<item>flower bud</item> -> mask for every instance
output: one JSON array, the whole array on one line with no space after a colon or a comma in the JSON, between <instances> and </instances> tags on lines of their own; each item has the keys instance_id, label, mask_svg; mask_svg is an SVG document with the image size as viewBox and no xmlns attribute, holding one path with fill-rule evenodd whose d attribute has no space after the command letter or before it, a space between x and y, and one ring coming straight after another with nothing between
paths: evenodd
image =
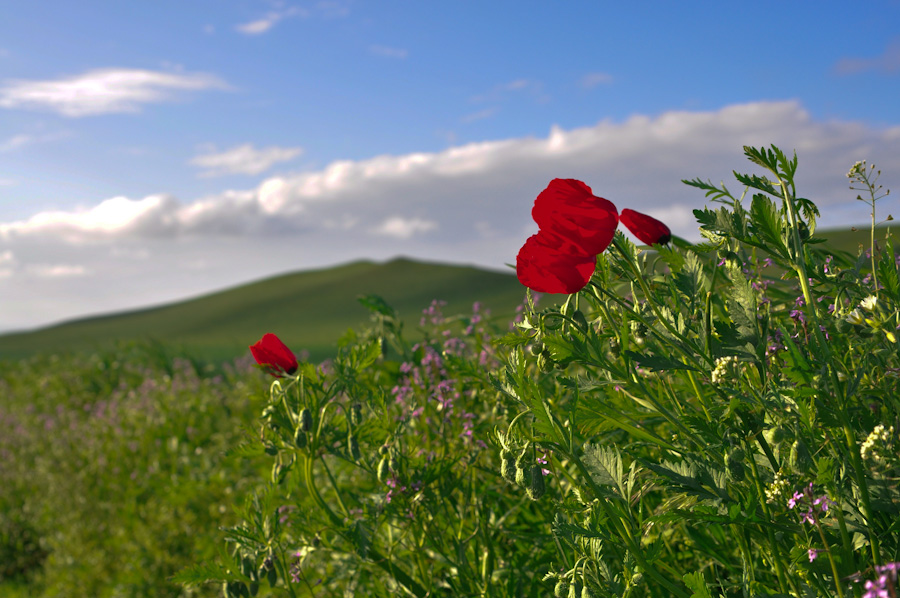
<instances>
[{"instance_id":1,"label":"flower bud","mask_svg":"<svg viewBox=\"0 0 900 598\"><path fill-rule=\"evenodd\" d=\"M525 490L530 499L534 500L538 500L545 494L545 485L544 476L540 464L534 464L530 469L530 486Z\"/></svg>"},{"instance_id":2,"label":"flower bud","mask_svg":"<svg viewBox=\"0 0 900 598\"><path fill-rule=\"evenodd\" d=\"M741 481L745 479L745 467L743 463L745 456L745 454L743 450L739 448L733 448L725 454L725 464L732 479L736 481Z\"/></svg>"},{"instance_id":3,"label":"flower bud","mask_svg":"<svg viewBox=\"0 0 900 598\"><path fill-rule=\"evenodd\" d=\"M616 337L612 337L609 342L609 348L610 352L614 357L618 357L621 353L621 345Z\"/></svg>"},{"instance_id":4,"label":"flower bud","mask_svg":"<svg viewBox=\"0 0 900 598\"><path fill-rule=\"evenodd\" d=\"M778 446L785 438L785 431L783 427L779 425L768 429L763 432L763 435L767 443L768 443L772 446Z\"/></svg>"},{"instance_id":5,"label":"flower bud","mask_svg":"<svg viewBox=\"0 0 900 598\"><path fill-rule=\"evenodd\" d=\"M583 583L579 580L575 580L570 586L568 596L570 598L580 598L581 593L583 589Z\"/></svg>"},{"instance_id":6,"label":"flower bud","mask_svg":"<svg viewBox=\"0 0 900 598\"><path fill-rule=\"evenodd\" d=\"M532 355L537 356L543 352L544 346L542 342L536 341L531 345L529 350Z\"/></svg>"},{"instance_id":7,"label":"flower bud","mask_svg":"<svg viewBox=\"0 0 900 598\"><path fill-rule=\"evenodd\" d=\"M515 475L515 482L520 486L530 485L530 469L527 462L526 453L527 449L522 451L522 452L515 461L515 466L516 470Z\"/></svg>"},{"instance_id":8,"label":"flower bud","mask_svg":"<svg viewBox=\"0 0 900 598\"><path fill-rule=\"evenodd\" d=\"M812 466L812 459L806 444L798 438L791 447L789 458L789 465L795 472L800 474L807 473Z\"/></svg>"},{"instance_id":9,"label":"flower bud","mask_svg":"<svg viewBox=\"0 0 900 598\"><path fill-rule=\"evenodd\" d=\"M308 432L312 429L312 412L307 408L301 409L300 418L300 426L303 432Z\"/></svg>"},{"instance_id":10,"label":"flower bud","mask_svg":"<svg viewBox=\"0 0 900 598\"><path fill-rule=\"evenodd\" d=\"M581 594L581 598L594 598L594 594L593 592L587 584L584 584L582 590Z\"/></svg>"},{"instance_id":11,"label":"flower bud","mask_svg":"<svg viewBox=\"0 0 900 598\"><path fill-rule=\"evenodd\" d=\"M569 587L569 583L567 579L563 577L560 577L555 585L554 590L554 598L566 598L568 594Z\"/></svg>"},{"instance_id":12,"label":"flower bud","mask_svg":"<svg viewBox=\"0 0 900 598\"><path fill-rule=\"evenodd\" d=\"M306 447L308 442L307 435L299 426L295 431L293 440L295 445L298 449L302 449Z\"/></svg>"},{"instance_id":13,"label":"flower bud","mask_svg":"<svg viewBox=\"0 0 900 598\"><path fill-rule=\"evenodd\" d=\"M352 457L355 461L359 461L361 457L361 453L358 441L356 437L351 433L348 437L348 444L350 453Z\"/></svg>"},{"instance_id":14,"label":"flower bud","mask_svg":"<svg viewBox=\"0 0 900 598\"><path fill-rule=\"evenodd\" d=\"M350 413L350 418L352 425L357 426L362 423L362 405L359 403L355 403L351 406Z\"/></svg>"},{"instance_id":15,"label":"flower bud","mask_svg":"<svg viewBox=\"0 0 900 598\"><path fill-rule=\"evenodd\" d=\"M377 471L377 478L379 482L384 483L387 479L389 475L390 471L389 466L389 462L387 457L383 456L380 460L378 464Z\"/></svg>"},{"instance_id":16,"label":"flower bud","mask_svg":"<svg viewBox=\"0 0 900 598\"><path fill-rule=\"evenodd\" d=\"M511 483L514 483L516 479L516 473L515 458L509 450L505 449L501 451L501 474L504 479Z\"/></svg>"}]
</instances>

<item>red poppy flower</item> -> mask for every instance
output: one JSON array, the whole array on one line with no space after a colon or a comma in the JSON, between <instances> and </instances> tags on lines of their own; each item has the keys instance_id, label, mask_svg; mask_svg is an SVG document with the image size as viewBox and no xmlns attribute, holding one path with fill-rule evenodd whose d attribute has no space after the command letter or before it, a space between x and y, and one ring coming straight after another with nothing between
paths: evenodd
<instances>
[{"instance_id":1,"label":"red poppy flower","mask_svg":"<svg viewBox=\"0 0 900 598\"><path fill-rule=\"evenodd\" d=\"M280 377L284 374L293 374L298 368L298 363L294 354L275 334L267 333L256 343L249 347L252 354L257 363L267 368L269 373L276 377Z\"/></svg>"},{"instance_id":2,"label":"red poppy flower","mask_svg":"<svg viewBox=\"0 0 900 598\"><path fill-rule=\"evenodd\" d=\"M592 255L584 255L578 248L556 235L541 231L527 240L517 255L517 275L520 282L534 291L559 294L571 294L579 291L586 286L596 268L596 257Z\"/></svg>"},{"instance_id":3,"label":"red poppy flower","mask_svg":"<svg viewBox=\"0 0 900 598\"><path fill-rule=\"evenodd\" d=\"M611 242L618 225L618 214L615 205L606 199L594 196L590 187L580 181L572 179L554 179L536 198L532 212L533 218L542 231L551 231L577 246L584 254L594 256L604 251Z\"/></svg>"},{"instance_id":4,"label":"red poppy flower","mask_svg":"<svg viewBox=\"0 0 900 598\"><path fill-rule=\"evenodd\" d=\"M660 244L665 244L669 242L671 238L671 233L669 227L652 217L629 209L623 209L619 216L621 222L640 240L647 245Z\"/></svg>"}]
</instances>

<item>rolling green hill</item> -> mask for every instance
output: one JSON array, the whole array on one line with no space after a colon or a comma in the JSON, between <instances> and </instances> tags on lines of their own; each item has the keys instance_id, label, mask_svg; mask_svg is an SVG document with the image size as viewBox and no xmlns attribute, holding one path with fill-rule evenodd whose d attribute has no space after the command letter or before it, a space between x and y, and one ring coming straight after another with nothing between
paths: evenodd
<instances>
[{"instance_id":1,"label":"rolling green hill","mask_svg":"<svg viewBox=\"0 0 900 598\"><path fill-rule=\"evenodd\" d=\"M525 291L514 275L467 267L395 259L383 264L361 261L326 269L281 275L175 304L67 322L38 330L0 336L0 358L14 359L42 352L65 352L107 347L116 341L150 339L179 347L201 359L226 360L248 352L248 346L267 332L275 332L296 352L309 351L311 359L321 359L333 354L339 337L349 328L358 328L368 322L369 313L357 300L358 296L373 293L384 298L400 315L409 334L416 329L422 311L435 299L446 301L445 314L471 313L472 303L479 300L495 316L509 319L524 298Z\"/></svg>"},{"instance_id":2,"label":"rolling green hill","mask_svg":"<svg viewBox=\"0 0 900 598\"><path fill-rule=\"evenodd\" d=\"M400 258L383 264L361 261L326 269L286 274L185 301L157 307L71 321L37 330L0 336L0 359L16 359L38 353L89 350L108 347L115 342L150 339L179 348L202 359L225 360L247 353L247 347L267 332L275 332L296 352L309 351L311 360L321 359L333 355L339 337L349 328L358 328L368 321L368 312L356 301L359 296L373 293L382 296L401 316L409 333L415 330L422 311L435 299L446 300L445 314L470 313L472 304L478 300L498 318L510 319L525 296L523 288L512 273L500 273L469 267L419 262ZM818 230L816 236L828 239L826 246L856 254L860 245L869 246L869 228L860 226L858 230ZM883 243L885 229L878 227L875 240Z\"/></svg>"}]
</instances>

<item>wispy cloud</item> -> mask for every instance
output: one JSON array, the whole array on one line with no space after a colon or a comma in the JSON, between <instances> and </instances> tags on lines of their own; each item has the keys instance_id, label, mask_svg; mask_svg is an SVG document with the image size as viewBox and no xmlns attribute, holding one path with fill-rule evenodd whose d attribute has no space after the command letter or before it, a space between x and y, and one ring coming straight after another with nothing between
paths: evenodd
<instances>
[{"instance_id":1,"label":"wispy cloud","mask_svg":"<svg viewBox=\"0 0 900 598\"><path fill-rule=\"evenodd\" d=\"M16 184L16 180L8 178L0 177L0 187L5 186L12 186Z\"/></svg>"},{"instance_id":2,"label":"wispy cloud","mask_svg":"<svg viewBox=\"0 0 900 598\"><path fill-rule=\"evenodd\" d=\"M389 58L404 59L408 57L408 51L405 49L391 47L380 45L371 45L369 48L369 52L375 55Z\"/></svg>"},{"instance_id":3,"label":"wispy cloud","mask_svg":"<svg viewBox=\"0 0 900 598\"><path fill-rule=\"evenodd\" d=\"M593 72L585 75L580 79L579 83L582 88L591 89L601 85L607 85L613 83L613 77L607 73L601 72Z\"/></svg>"},{"instance_id":4,"label":"wispy cloud","mask_svg":"<svg viewBox=\"0 0 900 598\"><path fill-rule=\"evenodd\" d=\"M475 103L497 103L517 94L526 94L532 96L536 101L545 102L549 100L549 96L543 92L543 86L541 82L535 80L520 78L506 83L498 84L486 92L474 95L470 98L470 102Z\"/></svg>"},{"instance_id":5,"label":"wispy cloud","mask_svg":"<svg viewBox=\"0 0 900 598\"><path fill-rule=\"evenodd\" d=\"M0 107L10 109L27 109L50 110L68 117L79 117L111 113L138 112L143 104L172 100L176 91L218 89L228 89L227 84L214 75L199 73L171 73L147 70L110 68L92 70L80 75L60 79L36 81L30 80L7 80L0 88Z\"/></svg>"},{"instance_id":6,"label":"wispy cloud","mask_svg":"<svg viewBox=\"0 0 900 598\"><path fill-rule=\"evenodd\" d=\"M900 73L900 40L895 40L886 47L883 53L875 57L867 58L845 58L838 61L833 68L835 72L840 75L847 75L870 71L876 71L889 75Z\"/></svg>"},{"instance_id":7,"label":"wispy cloud","mask_svg":"<svg viewBox=\"0 0 900 598\"><path fill-rule=\"evenodd\" d=\"M259 35L268 31L279 22L285 19L293 17L309 17L309 11L296 7L290 7L271 11L261 18L242 24L236 26L235 29L241 33L248 35Z\"/></svg>"},{"instance_id":8,"label":"wispy cloud","mask_svg":"<svg viewBox=\"0 0 900 598\"><path fill-rule=\"evenodd\" d=\"M84 276L88 271L83 265L59 264L33 264L26 267L26 272L32 275L42 278L63 278Z\"/></svg>"},{"instance_id":9,"label":"wispy cloud","mask_svg":"<svg viewBox=\"0 0 900 598\"><path fill-rule=\"evenodd\" d=\"M498 111L498 107L491 107L468 114L460 118L460 122L465 123L469 123L489 118L495 115Z\"/></svg>"},{"instance_id":10,"label":"wispy cloud","mask_svg":"<svg viewBox=\"0 0 900 598\"><path fill-rule=\"evenodd\" d=\"M0 153L11 152L32 144L54 141L68 136L68 133L62 132L57 133L35 135L33 134L19 134L4 140L0 140Z\"/></svg>"},{"instance_id":11,"label":"wispy cloud","mask_svg":"<svg viewBox=\"0 0 900 598\"><path fill-rule=\"evenodd\" d=\"M257 149L251 144L245 144L223 151L219 152L213 147L206 153L197 156L190 160L190 164L206 169L198 176L205 177L211 177L237 174L252 175L257 175L270 169L274 164L290 160L302 154L303 149L299 147L282 147L274 146Z\"/></svg>"}]
</instances>

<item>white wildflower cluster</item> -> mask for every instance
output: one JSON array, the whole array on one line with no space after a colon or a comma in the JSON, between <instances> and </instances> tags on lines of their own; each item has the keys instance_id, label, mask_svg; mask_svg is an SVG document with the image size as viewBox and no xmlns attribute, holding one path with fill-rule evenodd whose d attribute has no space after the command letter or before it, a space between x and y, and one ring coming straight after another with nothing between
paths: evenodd
<instances>
[{"instance_id":1,"label":"white wildflower cluster","mask_svg":"<svg viewBox=\"0 0 900 598\"><path fill-rule=\"evenodd\" d=\"M733 377L738 368L738 359L735 355L717 358L715 368L712 374L712 384L719 384Z\"/></svg>"},{"instance_id":2,"label":"white wildflower cluster","mask_svg":"<svg viewBox=\"0 0 900 598\"><path fill-rule=\"evenodd\" d=\"M865 172L866 168L866 160L861 160L863 161L858 161L852 166L847 174L847 178L852 178L859 173Z\"/></svg>"},{"instance_id":3,"label":"white wildflower cluster","mask_svg":"<svg viewBox=\"0 0 900 598\"><path fill-rule=\"evenodd\" d=\"M890 451L894 435L894 427L892 426L886 429L881 423L874 428L862 445L860 450L860 454L863 460L871 460L876 463L883 463L887 455L891 454Z\"/></svg>"},{"instance_id":4,"label":"white wildflower cluster","mask_svg":"<svg viewBox=\"0 0 900 598\"><path fill-rule=\"evenodd\" d=\"M785 479L780 470L775 475L773 482L765 489L767 503L783 502L783 498L790 495L791 485L789 481Z\"/></svg>"}]
</instances>

